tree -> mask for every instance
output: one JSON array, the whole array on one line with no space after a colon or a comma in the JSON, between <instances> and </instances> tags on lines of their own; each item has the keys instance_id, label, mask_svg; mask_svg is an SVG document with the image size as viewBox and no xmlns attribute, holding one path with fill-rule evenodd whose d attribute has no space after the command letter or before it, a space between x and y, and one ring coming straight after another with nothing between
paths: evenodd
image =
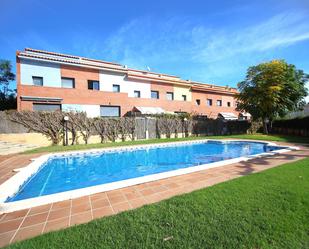
<instances>
[{"instance_id":1,"label":"tree","mask_svg":"<svg viewBox=\"0 0 309 249\"><path fill-rule=\"evenodd\" d=\"M275 118L284 116L288 112L298 110L305 104L304 97L307 96L307 92L305 84L309 78L309 76L302 71L297 69L294 65L286 63L284 60L272 60L272 61L260 64L256 66L249 67L245 80L239 83L238 85L240 92L236 97L238 102L237 107L237 111L242 111L249 112L254 120L262 120L263 122L264 133L268 133L267 123L272 122Z\"/></svg>"},{"instance_id":2,"label":"tree","mask_svg":"<svg viewBox=\"0 0 309 249\"><path fill-rule=\"evenodd\" d=\"M75 130L79 131L86 145L87 144L88 144L89 139L92 134L94 130L93 125L93 119L87 117L87 114L84 112L71 112L67 113L69 117L69 122L72 123L72 127L75 127Z\"/></svg>"},{"instance_id":3,"label":"tree","mask_svg":"<svg viewBox=\"0 0 309 249\"><path fill-rule=\"evenodd\" d=\"M9 117L12 121L20 124L27 128L31 131L37 132L42 134L52 141L52 145L58 145L61 140L63 128L62 122L63 118L63 113L59 111L51 112L44 112L22 111L20 112L14 111L9 113Z\"/></svg>"},{"instance_id":4,"label":"tree","mask_svg":"<svg viewBox=\"0 0 309 249\"><path fill-rule=\"evenodd\" d=\"M9 88L9 83L15 79L15 75L12 71L12 67L10 62L6 60L0 60L0 110L15 109L16 109L16 100L15 91L10 89Z\"/></svg>"}]
</instances>

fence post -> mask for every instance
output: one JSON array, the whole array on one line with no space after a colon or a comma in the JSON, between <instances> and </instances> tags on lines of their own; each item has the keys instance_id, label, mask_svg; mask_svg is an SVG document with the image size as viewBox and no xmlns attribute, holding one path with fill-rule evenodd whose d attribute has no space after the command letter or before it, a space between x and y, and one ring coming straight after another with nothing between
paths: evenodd
<instances>
[{"instance_id":1,"label":"fence post","mask_svg":"<svg viewBox=\"0 0 309 249\"><path fill-rule=\"evenodd\" d=\"M145 117L145 139L149 139L149 135L148 124L148 119L149 118Z\"/></svg>"}]
</instances>

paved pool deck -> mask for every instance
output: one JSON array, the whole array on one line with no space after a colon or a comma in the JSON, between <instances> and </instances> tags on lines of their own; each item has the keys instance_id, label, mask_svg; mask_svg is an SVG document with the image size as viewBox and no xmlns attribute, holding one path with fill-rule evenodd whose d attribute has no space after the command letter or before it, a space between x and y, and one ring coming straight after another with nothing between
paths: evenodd
<instances>
[{"instance_id":1,"label":"paved pool deck","mask_svg":"<svg viewBox=\"0 0 309 249\"><path fill-rule=\"evenodd\" d=\"M262 171L282 164L299 160L304 158L309 157L309 146L299 145L284 143L276 143L282 145L298 146L301 150L287 152L280 154L253 159L246 161L179 176L172 177L165 179L137 185L116 190L85 196L77 199L73 199L0 215L0 247L45 233L88 222L94 219L116 214L120 212L140 207L144 205L153 203L182 194L187 193L246 175ZM37 154L25 155L18 154L12 155L0 156L0 184L15 174L12 169L24 167L30 163L32 158L38 157L43 154Z\"/></svg>"}]
</instances>

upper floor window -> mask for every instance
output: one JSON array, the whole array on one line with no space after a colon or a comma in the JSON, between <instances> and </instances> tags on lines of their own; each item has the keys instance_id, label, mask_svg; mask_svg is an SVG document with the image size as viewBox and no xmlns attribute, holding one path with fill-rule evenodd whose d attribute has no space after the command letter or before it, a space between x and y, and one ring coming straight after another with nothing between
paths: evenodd
<instances>
[{"instance_id":1,"label":"upper floor window","mask_svg":"<svg viewBox=\"0 0 309 249\"><path fill-rule=\"evenodd\" d=\"M120 92L120 85L114 84L113 85L113 92Z\"/></svg>"},{"instance_id":2,"label":"upper floor window","mask_svg":"<svg viewBox=\"0 0 309 249\"><path fill-rule=\"evenodd\" d=\"M187 100L187 96L186 95L182 95L182 100L185 101Z\"/></svg>"},{"instance_id":3,"label":"upper floor window","mask_svg":"<svg viewBox=\"0 0 309 249\"><path fill-rule=\"evenodd\" d=\"M155 99L159 99L159 92L157 91L151 91L151 98Z\"/></svg>"},{"instance_id":4,"label":"upper floor window","mask_svg":"<svg viewBox=\"0 0 309 249\"><path fill-rule=\"evenodd\" d=\"M222 106L222 100L217 100L216 104L217 102L217 106Z\"/></svg>"},{"instance_id":5,"label":"upper floor window","mask_svg":"<svg viewBox=\"0 0 309 249\"><path fill-rule=\"evenodd\" d=\"M88 89L91 90L99 90L100 86L99 81L88 80Z\"/></svg>"},{"instance_id":6,"label":"upper floor window","mask_svg":"<svg viewBox=\"0 0 309 249\"><path fill-rule=\"evenodd\" d=\"M207 99L207 106L212 106L212 99Z\"/></svg>"},{"instance_id":7,"label":"upper floor window","mask_svg":"<svg viewBox=\"0 0 309 249\"><path fill-rule=\"evenodd\" d=\"M140 98L141 96L141 92L137 90L135 90L134 93L134 97L136 98Z\"/></svg>"},{"instance_id":8,"label":"upper floor window","mask_svg":"<svg viewBox=\"0 0 309 249\"><path fill-rule=\"evenodd\" d=\"M173 92L167 92L166 95L166 99L169 100L174 100L174 96Z\"/></svg>"},{"instance_id":9,"label":"upper floor window","mask_svg":"<svg viewBox=\"0 0 309 249\"><path fill-rule=\"evenodd\" d=\"M75 82L74 78L66 78L62 77L61 80L61 84L63 88L75 88Z\"/></svg>"},{"instance_id":10,"label":"upper floor window","mask_svg":"<svg viewBox=\"0 0 309 249\"><path fill-rule=\"evenodd\" d=\"M231 102L227 102L227 106L230 107L231 107Z\"/></svg>"},{"instance_id":11,"label":"upper floor window","mask_svg":"<svg viewBox=\"0 0 309 249\"><path fill-rule=\"evenodd\" d=\"M196 105L200 105L200 99L196 99Z\"/></svg>"},{"instance_id":12,"label":"upper floor window","mask_svg":"<svg viewBox=\"0 0 309 249\"><path fill-rule=\"evenodd\" d=\"M43 77L34 76L32 77L33 83L33 85L39 86L43 86Z\"/></svg>"}]
</instances>

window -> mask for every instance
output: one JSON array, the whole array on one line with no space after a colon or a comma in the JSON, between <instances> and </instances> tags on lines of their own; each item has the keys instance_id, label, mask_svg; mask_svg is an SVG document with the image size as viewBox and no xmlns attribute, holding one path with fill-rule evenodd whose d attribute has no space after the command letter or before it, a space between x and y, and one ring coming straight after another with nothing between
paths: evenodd
<instances>
[{"instance_id":1,"label":"window","mask_svg":"<svg viewBox=\"0 0 309 249\"><path fill-rule=\"evenodd\" d=\"M231 107L231 102L227 102L227 106L230 107Z\"/></svg>"},{"instance_id":2,"label":"window","mask_svg":"<svg viewBox=\"0 0 309 249\"><path fill-rule=\"evenodd\" d=\"M99 81L88 80L88 89L91 90L99 90L100 86Z\"/></svg>"},{"instance_id":3,"label":"window","mask_svg":"<svg viewBox=\"0 0 309 249\"><path fill-rule=\"evenodd\" d=\"M151 91L151 98L155 99L159 99L159 92L157 91Z\"/></svg>"},{"instance_id":4,"label":"window","mask_svg":"<svg viewBox=\"0 0 309 249\"><path fill-rule=\"evenodd\" d=\"M187 100L187 96L186 95L182 95L182 100L185 101Z\"/></svg>"},{"instance_id":5,"label":"window","mask_svg":"<svg viewBox=\"0 0 309 249\"><path fill-rule=\"evenodd\" d=\"M136 98L140 98L141 96L141 95L140 91L136 90L134 92L134 97Z\"/></svg>"},{"instance_id":6,"label":"window","mask_svg":"<svg viewBox=\"0 0 309 249\"><path fill-rule=\"evenodd\" d=\"M54 111L61 110L61 105L59 104L35 104L34 102L33 107L33 111Z\"/></svg>"},{"instance_id":7,"label":"window","mask_svg":"<svg viewBox=\"0 0 309 249\"><path fill-rule=\"evenodd\" d=\"M100 116L103 117L120 117L120 106L101 106L100 109Z\"/></svg>"},{"instance_id":8,"label":"window","mask_svg":"<svg viewBox=\"0 0 309 249\"><path fill-rule=\"evenodd\" d=\"M34 77L32 77L33 81L33 85L39 86L43 86L43 77L32 76Z\"/></svg>"},{"instance_id":9,"label":"window","mask_svg":"<svg viewBox=\"0 0 309 249\"><path fill-rule=\"evenodd\" d=\"M196 105L200 105L200 99L196 99Z\"/></svg>"},{"instance_id":10,"label":"window","mask_svg":"<svg viewBox=\"0 0 309 249\"><path fill-rule=\"evenodd\" d=\"M75 88L75 82L74 78L61 78L61 84L63 88Z\"/></svg>"},{"instance_id":11,"label":"window","mask_svg":"<svg viewBox=\"0 0 309 249\"><path fill-rule=\"evenodd\" d=\"M169 100L174 100L174 96L173 92L167 92L166 95L166 99Z\"/></svg>"},{"instance_id":12,"label":"window","mask_svg":"<svg viewBox=\"0 0 309 249\"><path fill-rule=\"evenodd\" d=\"M217 100L216 104L217 102L217 106L222 106L222 100Z\"/></svg>"},{"instance_id":13,"label":"window","mask_svg":"<svg viewBox=\"0 0 309 249\"><path fill-rule=\"evenodd\" d=\"M113 87L113 92L120 92L120 85L114 84Z\"/></svg>"},{"instance_id":14,"label":"window","mask_svg":"<svg viewBox=\"0 0 309 249\"><path fill-rule=\"evenodd\" d=\"M207 106L212 106L212 99L207 99Z\"/></svg>"}]
</instances>

